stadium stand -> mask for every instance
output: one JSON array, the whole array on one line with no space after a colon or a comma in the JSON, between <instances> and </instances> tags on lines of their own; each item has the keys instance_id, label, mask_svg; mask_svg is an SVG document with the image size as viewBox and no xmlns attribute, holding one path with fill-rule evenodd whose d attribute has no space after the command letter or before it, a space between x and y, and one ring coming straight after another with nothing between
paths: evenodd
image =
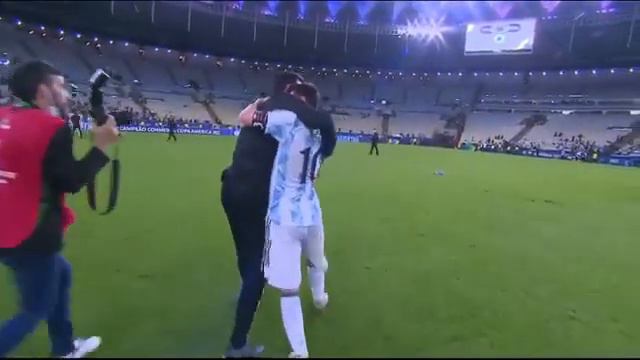
<instances>
[{"instance_id":1,"label":"stadium stand","mask_svg":"<svg viewBox=\"0 0 640 360\"><path fill-rule=\"evenodd\" d=\"M541 112L547 117L545 123L533 127L517 142L550 148L561 146L554 134L561 133L568 137L581 135L582 139L603 146L615 140L621 134L606 128L628 126L636 119L634 110L640 110L640 90L635 86L638 74L626 70L567 70L532 73L493 72L418 74L383 72L376 76L379 70L369 69L350 70L318 67L303 74L320 88L323 98L322 105L333 113L337 128L344 132L369 133L376 129L387 130L388 134L411 134L416 137L429 137L446 132L446 116L454 106L463 107L467 113L464 130L460 138L463 142L483 141L499 135L508 140L521 131L523 119ZM89 94L87 79L95 68L102 67L120 75L127 85L108 91L107 106L134 109L141 114L151 114L160 120L165 114L188 120L214 122L218 120L232 126L238 113L252 99L269 92L273 73L292 66L193 55L183 61L182 54L168 49L142 48L135 44L114 45L96 38L78 39L76 34L65 34L63 41L57 36L39 36L2 23L0 29L5 36L0 37L0 52L6 53L13 63L35 58L44 58L63 70L71 82L77 84L81 94ZM385 111L391 113L387 129L383 128L381 120ZM5 66L1 74L6 77L10 66ZM1 93L6 96L6 84Z\"/></svg>"}]
</instances>

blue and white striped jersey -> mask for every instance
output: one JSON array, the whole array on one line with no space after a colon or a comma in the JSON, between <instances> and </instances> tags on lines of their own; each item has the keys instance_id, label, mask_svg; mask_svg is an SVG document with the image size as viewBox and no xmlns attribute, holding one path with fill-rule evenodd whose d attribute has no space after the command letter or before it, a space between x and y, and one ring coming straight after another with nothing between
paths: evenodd
<instances>
[{"instance_id":1,"label":"blue and white striped jersey","mask_svg":"<svg viewBox=\"0 0 640 360\"><path fill-rule=\"evenodd\" d=\"M271 177L268 217L274 224L300 226L322 225L322 215L319 200L314 185L322 160L320 152L321 138L317 130L312 131L305 127L293 112L281 110L276 110L268 113L268 118L265 128L265 132L273 136L279 143Z\"/></svg>"}]
</instances>

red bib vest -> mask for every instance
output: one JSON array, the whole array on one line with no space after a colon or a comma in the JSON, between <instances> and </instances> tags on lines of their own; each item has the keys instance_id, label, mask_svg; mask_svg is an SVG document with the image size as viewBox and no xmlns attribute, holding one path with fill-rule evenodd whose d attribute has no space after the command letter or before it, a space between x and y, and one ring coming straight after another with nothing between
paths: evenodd
<instances>
[{"instance_id":1,"label":"red bib vest","mask_svg":"<svg viewBox=\"0 0 640 360\"><path fill-rule=\"evenodd\" d=\"M65 123L61 118L55 117L39 109L31 108L5 107L0 109L0 248L16 248L32 234L38 224L40 207L43 194L43 161L48 147L54 135ZM63 225L65 229L73 220L73 214L64 204L64 198L60 198L63 211Z\"/></svg>"}]
</instances>

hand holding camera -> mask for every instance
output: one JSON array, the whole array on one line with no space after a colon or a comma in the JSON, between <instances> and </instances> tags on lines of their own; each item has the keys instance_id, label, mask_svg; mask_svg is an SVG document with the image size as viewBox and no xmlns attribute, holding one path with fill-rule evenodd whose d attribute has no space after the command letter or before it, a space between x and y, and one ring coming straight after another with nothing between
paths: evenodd
<instances>
[{"instance_id":1,"label":"hand holding camera","mask_svg":"<svg viewBox=\"0 0 640 360\"><path fill-rule=\"evenodd\" d=\"M115 144L120 140L118 128L114 117L109 114L105 123L101 125L96 126L92 129L93 141L94 144L97 148L106 153L111 145Z\"/></svg>"}]
</instances>

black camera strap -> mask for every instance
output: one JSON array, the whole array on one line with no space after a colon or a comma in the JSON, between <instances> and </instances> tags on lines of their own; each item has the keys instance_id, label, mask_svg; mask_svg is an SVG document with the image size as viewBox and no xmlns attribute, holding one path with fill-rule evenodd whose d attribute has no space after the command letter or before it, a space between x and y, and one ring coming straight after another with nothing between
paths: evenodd
<instances>
[{"instance_id":1,"label":"black camera strap","mask_svg":"<svg viewBox=\"0 0 640 360\"><path fill-rule=\"evenodd\" d=\"M110 190L107 208L98 214L102 215L106 215L112 212L116 208L120 185L121 164L118 156L119 156L118 146L116 145L113 158L111 161L110 186ZM96 180L95 177L89 181L87 185L87 193L89 206L92 210L97 211L96 196Z\"/></svg>"},{"instance_id":2,"label":"black camera strap","mask_svg":"<svg viewBox=\"0 0 640 360\"><path fill-rule=\"evenodd\" d=\"M104 108L103 101L103 94L100 89L110 77L100 69L91 78L92 87L90 102L96 126L100 126L104 125L108 117ZM106 215L112 212L116 208L120 186L121 164L119 158L119 148L117 144L114 150L114 154L111 161L110 192L107 208L98 214L102 215ZM96 192L96 179L95 177L88 182L87 187L88 204L92 210L97 211Z\"/></svg>"}]
</instances>

